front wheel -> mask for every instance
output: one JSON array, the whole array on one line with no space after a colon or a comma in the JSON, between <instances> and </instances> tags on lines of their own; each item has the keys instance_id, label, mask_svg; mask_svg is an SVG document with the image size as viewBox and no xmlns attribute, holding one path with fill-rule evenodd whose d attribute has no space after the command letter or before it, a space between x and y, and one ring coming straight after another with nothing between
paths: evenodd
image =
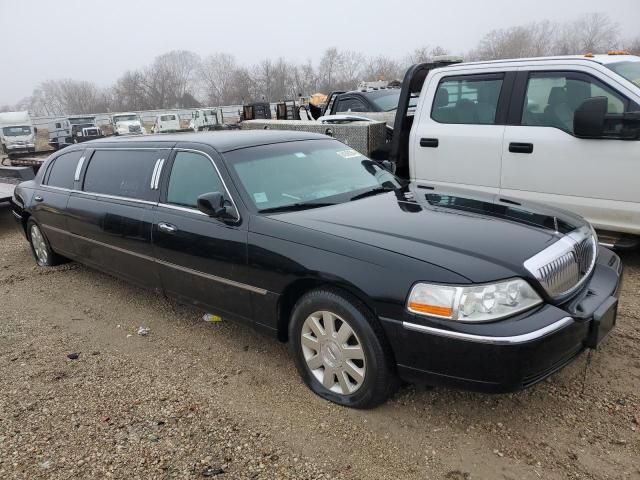
<instances>
[{"instance_id":1,"label":"front wheel","mask_svg":"<svg viewBox=\"0 0 640 480\"><path fill-rule=\"evenodd\" d=\"M51 248L48 241L41 229L33 220L29 220L27 225L28 229L29 240L34 257L38 265L43 267L48 266L54 266L64 262L64 258L56 254Z\"/></svg>"},{"instance_id":2,"label":"front wheel","mask_svg":"<svg viewBox=\"0 0 640 480\"><path fill-rule=\"evenodd\" d=\"M294 308L289 329L290 345L298 371L309 388L321 397L341 405L357 408L370 408L384 402L393 392L397 384L391 353L381 328L375 316L356 298L344 292L331 289L323 289L310 292L302 297Z\"/></svg>"}]
</instances>

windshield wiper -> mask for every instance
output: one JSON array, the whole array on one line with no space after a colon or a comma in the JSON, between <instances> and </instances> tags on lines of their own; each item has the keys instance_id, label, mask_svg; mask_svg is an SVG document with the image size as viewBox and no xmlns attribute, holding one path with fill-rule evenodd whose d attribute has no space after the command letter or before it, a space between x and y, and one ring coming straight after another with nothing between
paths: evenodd
<instances>
[{"instance_id":1,"label":"windshield wiper","mask_svg":"<svg viewBox=\"0 0 640 480\"><path fill-rule=\"evenodd\" d=\"M395 190L393 188L383 187L376 187L376 188L364 192L357 195L356 195L350 199L352 201L371 196L381 193L387 192Z\"/></svg>"},{"instance_id":2,"label":"windshield wiper","mask_svg":"<svg viewBox=\"0 0 640 480\"><path fill-rule=\"evenodd\" d=\"M301 202L292 204L275 207L272 207L259 210L259 213L271 213L293 211L297 211L335 205L335 203L321 202Z\"/></svg>"}]
</instances>

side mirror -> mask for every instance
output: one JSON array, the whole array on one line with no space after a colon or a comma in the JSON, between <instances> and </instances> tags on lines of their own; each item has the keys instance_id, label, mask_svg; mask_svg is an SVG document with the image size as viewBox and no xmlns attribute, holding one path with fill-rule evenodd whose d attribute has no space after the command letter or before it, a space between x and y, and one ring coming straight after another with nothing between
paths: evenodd
<instances>
[{"instance_id":1,"label":"side mirror","mask_svg":"<svg viewBox=\"0 0 640 480\"><path fill-rule=\"evenodd\" d=\"M213 192L200 195L197 199L197 206L200 211L211 217L222 217L227 211L225 205L224 196L219 192Z\"/></svg>"},{"instance_id":2,"label":"side mirror","mask_svg":"<svg viewBox=\"0 0 640 480\"><path fill-rule=\"evenodd\" d=\"M595 138L602 137L604 132L605 121L608 105L608 101L605 96L587 98L574 112L574 134L579 137L590 138Z\"/></svg>"}]
</instances>

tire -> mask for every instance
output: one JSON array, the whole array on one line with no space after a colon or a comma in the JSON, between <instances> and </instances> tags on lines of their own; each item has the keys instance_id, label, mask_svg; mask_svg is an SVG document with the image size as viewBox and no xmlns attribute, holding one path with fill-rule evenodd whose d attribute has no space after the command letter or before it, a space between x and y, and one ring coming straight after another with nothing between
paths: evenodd
<instances>
[{"instance_id":1,"label":"tire","mask_svg":"<svg viewBox=\"0 0 640 480\"><path fill-rule=\"evenodd\" d=\"M48 267L58 265L67 261L64 257L58 255L52 250L48 241L41 228L31 218L27 223L27 233L32 252L37 264L42 267Z\"/></svg>"},{"instance_id":2,"label":"tire","mask_svg":"<svg viewBox=\"0 0 640 480\"><path fill-rule=\"evenodd\" d=\"M392 354L378 320L361 301L349 294L336 289L324 288L309 292L300 298L294 307L289 326L290 348L299 374L310 389L321 397L341 405L354 408L372 408L386 401L398 386Z\"/></svg>"}]
</instances>

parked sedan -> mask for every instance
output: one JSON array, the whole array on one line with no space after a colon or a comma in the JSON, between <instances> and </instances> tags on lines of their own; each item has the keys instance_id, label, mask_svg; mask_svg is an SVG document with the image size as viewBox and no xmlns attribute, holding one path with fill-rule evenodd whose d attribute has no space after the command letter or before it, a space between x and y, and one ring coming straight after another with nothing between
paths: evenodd
<instances>
[{"instance_id":1,"label":"parked sedan","mask_svg":"<svg viewBox=\"0 0 640 480\"><path fill-rule=\"evenodd\" d=\"M47 267L69 258L195 305L226 318L246 322L290 344L292 355L302 379L317 395L343 405L366 408L381 403L394 391L399 379L497 392L521 389L537 383L570 362L586 347L595 348L614 326L622 267L617 255L599 246L593 229L579 216L544 207L404 182L380 165L337 141L321 135L281 131L246 131L96 140L52 154L34 180L17 186L12 207L40 266Z\"/></svg>"}]
</instances>

